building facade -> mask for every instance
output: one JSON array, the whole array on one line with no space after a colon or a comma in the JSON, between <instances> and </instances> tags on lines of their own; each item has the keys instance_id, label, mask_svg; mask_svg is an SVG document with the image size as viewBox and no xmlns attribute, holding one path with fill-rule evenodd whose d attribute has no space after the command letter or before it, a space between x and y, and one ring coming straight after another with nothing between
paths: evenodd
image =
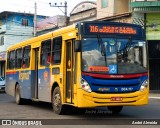
<instances>
[{"instance_id":1,"label":"building facade","mask_svg":"<svg viewBox=\"0 0 160 128\"><path fill-rule=\"evenodd\" d=\"M56 16L45 18L47 19L43 19L38 21L36 26L37 36L40 35L44 34L48 32L50 32L65 26L66 25L65 21L66 17L61 15L56 15Z\"/></svg>"},{"instance_id":2,"label":"building facade","mask_svg":"<svg viewBox=\"0 0 160 128\"><path fill-rule=\"evenodd\" d=\"M158 0L132 0L131 5L134 17L134 23L142 25L146 30L146 36L148 44L149 60L149 65L150 71L149 75L150 79L150 90L160 90L160 1Z\"/></svg>"},{"instance_id":3,"label":"building facade","mask_svg":"<svg viewBox=\"0 0 160 128\"><path fill-rule=\"evenodd\" d=\"M72 24L78 22L85 21L89 21L96 20L97 15L97 11L96 7L97 9L97 4L95 2L89 1L84 1L76 5L73 9L70 14L69 23L70 24Z\"/></svg>"},{"instance_id":4,"label":"building facade","mask_svg":"<svg viewBox=\"0 0 160 128\"><path fill-rule=\"evenodd\" d=\"M25 40L29 38L33 37L33 30L34 22L33 24L34 15L29 13L26 13L14 12L5 11L0 13L0 75L4 77L5 75L5 67L6 55L6 51L9 46ZM47 17L45 16L37 16L37 20L43 19Z\"/></svg>"},{"instance_id":5,"label":"building facade","mask_svg":"<svg viewBox=\"0 0 160 128\"><path fill-rule=\"evenodd\" d=\"M130 10L130 5L129 7L130 0L97 0L97 19L101 19L107 17L113 16L115 15L119 15L124 13L128 13Z\"/></svg>"}]
</instances>

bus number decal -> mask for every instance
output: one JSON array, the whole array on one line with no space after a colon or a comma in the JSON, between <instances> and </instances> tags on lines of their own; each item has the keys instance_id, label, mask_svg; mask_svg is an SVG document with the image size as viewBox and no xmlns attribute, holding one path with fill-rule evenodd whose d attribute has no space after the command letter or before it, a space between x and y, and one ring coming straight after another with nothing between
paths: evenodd
<instances>
[{"instance_id":1,"label":"bus number decal","mask_svg":"<svg viewBox=\"0 0 160 128\"><path fill-rule=\"evenodd\" d=\"M30 73L28 72L19 72L19 79L23 81L24 80L29 80L29 77Z\"/></svg>"},{"instance_id":2,"label":"bus number decal","mask_svg":"<svg viewBox=\"0 0 160 128\"><path fill-rule=\"evenodd\" d=\"M44 75L44 80L47 81L48 79L48 72L46 70L43 75Z\"/></svg>"},{"instance_id":3,"label":"bus number decal","mask_svg":"<svg viewBox=\"0 0 160 128\"><path fill-rule=\"evenodd\" d=\"M90 32L98 32L99 29L98 26L90 26Z\"/></svg>"}]
</instances>

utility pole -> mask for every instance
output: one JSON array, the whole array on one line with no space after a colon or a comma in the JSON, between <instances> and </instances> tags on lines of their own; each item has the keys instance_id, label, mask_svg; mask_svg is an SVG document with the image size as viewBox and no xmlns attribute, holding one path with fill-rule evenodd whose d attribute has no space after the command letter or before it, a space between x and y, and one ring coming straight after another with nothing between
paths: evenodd
<instances>
[{"instance_id":1,"label":"utility pole","mask_svg":"<svg viewBox=\"0 0 160 128\"><path fill-rule=\"evenodd\" d=\"M60 4L62 5L57 5L57 3L53 3L55 4L53 5L50 3L49 2L50 7L58 7L65 15L65 26L69 25L68 24L67 17L67 3L66 0L63 6L61 2ZM65 11L62 11L60 7L64 7L65 9Z\"/></svg>"},{"instance_id":2,"label":"utility pole","mask_svg":"<svg viewBox=\"0 0 160 128\"><path fill-rule=\"evenodd\" d=\"M65 4L64 8L65 6L65 19L66 17L65 21L66 21L65 25L67 26L68 25L67 14L67 2L65 0L64 6Z\"/></svg>"},{"instance_id":3,"label":"utility pole","mask_svg":"<svg viewBox=\"0 0 160 128\"><path fill-rule=\"evenodd\" d=\"M35 6L34 19L34 36L36 36L36 31L37 19L37 3L35 1Z\"/></svg>"}]
</instances>

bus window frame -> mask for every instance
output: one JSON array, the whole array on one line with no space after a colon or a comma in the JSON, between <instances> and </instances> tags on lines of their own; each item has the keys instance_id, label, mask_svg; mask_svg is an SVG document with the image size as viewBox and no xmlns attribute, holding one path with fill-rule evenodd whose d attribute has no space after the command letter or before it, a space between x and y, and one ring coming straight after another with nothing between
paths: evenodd
<instances>
[{"instance_id":1,"label":"bus window frame","mask_svg":"<svg viewBox=\"0 0 160 128\"><path fill-rule=\"evenodd\" d=\"M15 57L15 49L10 51L9 50L9 55L8 68L10 70L14 70L15 68L15 62L16 58ZM10 60L12 64L14 59L14 67L12 69L10 66ZM11 59L11 53L14 52L14 56L12 62Z\"/></svg>"},{"instance_id":2,"label":"bus window frame","mask_svg":"<svg viewBox=\"0 0 160 128\"><path fill-rule=\"evenodd\" d=\"M26 45L28 46L24 46L23 48L23 52L22 55L23 53L22 58L22 66L21 67L22 69L29 68L31 63L30 64L31 56L30 58L31 52L31 45ZM28 66L25 66L24 68L23 63L27 57L27 60L29 57L29 62ZM29 56L25 57L24 54L25 56L24 51L25 53L25 48L29 49L30 51L29 52ZM27 53L27 55L28 55L28 54ZM25 65L26 65L26 64L25 63Z\"/></svg>"},{"instance_id":3,"label":"bus window frame","mask_svg":"<svg viewBox=\"0 0 160 128\"><path fill-rule=\"evenodd\" d=\"M53 38L53 42L52 42L51 56L53 59L51 62L52 65L60 65L61 64L61 59L62 59L62 43L63 43L63 39L62 36L60 36ZM54 54L53 53L60 53L60 59L59 62L56 63L54 59L54 56L53 56ZM57 43L58 42L59 45L59 38L61 42L60 43L61 43L61 46L60 49L57 50L57 49L55 49L56 47L55 47ZM54 42L54 41L56 41ZM57 41L58 40L58 41ZM52 62L53 61L53 62Z\"/></svg>"},{"instance_id":4,"label":"bus window frame","mask_svg":"<svg viewBox=\"0 0 160 128\"><path fill-rule=\"evenodd\" d=\"M18 48L14 51L16 51L16 55L15 57L16 59L15 58L16 62L15 69L21 69L22 68L23 56L23 48ZM22 55L21 53L21 58L18 58L21 59L21 62L20 67L17 67L18 60L17 62L18 59L17 53L18 50L21 50Z\"/></svg>"},{"instance_id":5,"label":"bus window frame","mask_svg":"<svg viewBox=\"0 0 160 128\"><path fill-rule=\"evenodd\" d=\"M41 41L41 50L40 50L40 65L42 68L43 66L49 66L51 62L47 64L48 54L50 54L50 59L51 59L51 47L52 47L52 39L43 40L43 41ZM44 45L43 45L44 43L48 43L48 42L50 43L50 51L49 52L46 52L46 51L42 53ZM42 55L46 56L46 58L47 58L46 60L44 60L44 64L42 63ZM45 55L46 53L47 55ZM50 42L49 41L50 41Z\"/></svg>"},{"instance_id":6,"label":"bus window frame","mask_svg":"<svg viewBox=\"0 0 160 128\"><path fill-rule=\"evenodd\" d=\"M9 61L10 55L10 51L8 51L7 54L7 70L9 70Z\"/></svg>"}]
</instances>

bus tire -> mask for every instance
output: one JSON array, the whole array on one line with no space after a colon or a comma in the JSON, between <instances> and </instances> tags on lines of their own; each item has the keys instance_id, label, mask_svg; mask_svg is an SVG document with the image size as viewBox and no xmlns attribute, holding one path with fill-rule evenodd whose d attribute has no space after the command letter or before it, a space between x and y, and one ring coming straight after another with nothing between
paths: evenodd
<instances>
[{"instance_id":1,"label":"bus tire","mask_svg":"<svg viewBox=\"0 0 160 128\"><path fill-rule=\"evenodd\" d=\"M62 106L62 101L60 92L60 88L58 87L56 87L53 92L52 99L52 104L53 110L55 113L60 115L65 114L66 110L65 112L66 109L64 108L66 108L63 104Z\"/></svg>"},{"instance_id":2,"label":"bus tire","mask_svg":"<svg viewBox=\"0 0 160 128\"><path fill-rule=\"evenodd\" d=\"M123 108L123 106L108 106L108 110L112 112L113 114L117 114L121 112Z\"/></svg>"},{"instance_id":3,"label":"bus tire","mask_svg":"<svg viewBox=\"0 0 160 128\"><path fill-rule=\"evenodd\" d=\"M20 89L19 85L17 85L15 91L15 98L16 104L20 105L23 104L23 99L21 97L20 93Z\"/></svg>"}]
</instances>

